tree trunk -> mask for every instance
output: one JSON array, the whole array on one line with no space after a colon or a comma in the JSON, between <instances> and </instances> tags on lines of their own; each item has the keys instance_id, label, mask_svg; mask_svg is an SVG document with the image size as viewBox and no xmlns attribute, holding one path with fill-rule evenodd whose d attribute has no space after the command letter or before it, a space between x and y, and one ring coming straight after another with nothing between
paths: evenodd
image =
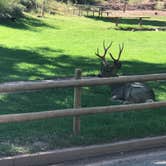
<instances>
[{"instance_id":1,"label":"tree trunk","mask_svg":"<svg viewBox=\"0 0 166 166\"><path fill-rule=\"evenodd\" d=\"M42 1L41 12L41 16L44 17L45 11L45 0Z\"/></svg>"},{"instance_id":2,"label":"tree trunk","mask_svg":"<svg viewBox=\"0 0 166 166\"><path fill-rule=\"evenodd\" d=\"M124 3L123 10L124 14L125 12L126 11L128 2L125 1Z\"/></svg>"}]
</instances>

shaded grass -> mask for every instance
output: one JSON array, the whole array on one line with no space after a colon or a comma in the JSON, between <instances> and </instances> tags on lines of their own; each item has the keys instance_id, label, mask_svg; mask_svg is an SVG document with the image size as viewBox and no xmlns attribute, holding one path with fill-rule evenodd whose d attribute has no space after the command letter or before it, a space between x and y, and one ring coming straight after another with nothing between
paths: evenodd
<instances>
[{"instance_id":1,"label":"shaded grass","mask_svg":"<svg viewBox=\"0 0 166 166\"><path fill-rule=\"evenodd\" d=\"M162 28L149 28L141 26L142 27L124 27L118 26L118 27L114 29L118 30L129 31L135 32L133 31L166 31L166 27Z\"/></svg>"},{"instance_id":2,"label":"shaded grass","mask_svg":"<svg viewBox=\"0 0 166 166\"><path fill-rule=\"evenodd\" d=\"M166 72L166 52L165 43L166 32L136 32L134 33L111 30L110 27L115 25L109 22L98 21L86 18L68 17L57 16L44 19L44 20L32 17L27 18L24 28L24 22L18 21L14 27L13 23L1 24L0 29L1 32L0 37L0 82L25 80L52 79L62 77L73 77L74 69L79 67L83 69L83 75L93 75L97 74L100 67L100 60L95 57L94 53L97 47L101 48L104 39L108 42L114 39L115 43L111 50L113 54L117 55L117 43L125 42L125 51L122 57L122 68L119 72L120 75L156 73ZM104 143L132 138L158 135L166 133L165 108L154 110L146 110L142 112L136 111L123 113L101 114L81 117L81 134L77 136L72 135L72 118L62 118L37 121L20 123L0 124L0 156L40 151L65 147L98 143ZM0 94L0 114L6 114L43 111L67 108L73 107L73 89L68 88L66 89L54 89L27 93L5 94ZM82 97L82 107L110 105L119 103L112 103L110 99L111 88L107 86L99 87L84 87ZM164 81L162 82L150 82L149 84L155 91L157 100L166 100L166 85ZM34 18L39 26L32 23Z\"/></svg>"},{"instance_id":3,"label":"shaded grass","mask_svg":"<svg viewBox=\"0 0 166 166\"><path fill-rule=\"evenodd\" d=\"M73 76L75 68L81 68L86 74L84 75L90 75L99 73L100 63L99 61L100 60L88 57L83 57L80 55L73 56L64 54L64 51L62 50L51 49L46 47L41 47L31 51L23 49L13 49L2 47L0 47L0 59L1 57L0 66L0 75L1 79L0 82L17 81L25 80L48 79L52 79L58 77L69 77ZM125 59L122 63L122 68L119 72L120 75L127 75L135 73L140 74L156 73L160 73L165 72L165 64L159 63L155 63L143 62L139 60L131 61ZM44 56L38 52L50 52L57 53L59 56Z\"/></svg>"},{"instance_id":4,"label":"shaded grass","mask_svg":"<svg viewBox=\"0 0 166 166\"><path fill-rule=\"evenodd\" d=\"M40 27L55 28L55 25L54 27L48 24L41 20L34 18L36 17L30 17L32 16L25 15L24 17L18 18L14 21L13 21L10 19L0 19L0 25L1 25L12 28L22 30L35 30L35 27Z\"/></svg>"},{"instance_id":5,"label":"shaded grass","mask_svg":"<svg viewBox=\"0 0 166 166\"><path fill-rule=\"evenodd\" d=\"M166 27L166 21L161 19L161 20L156 19L158 18L153 18L154 17L150 18L144 18L142 21L142 25L150 27ZM118 20L119 25L123 24L132 26L134 25L138 26L139 19L137 18L119 18L119 22ZM116 18L103 17L91 16L86 16L89 18L99 21L114 23L116 22Z\"/></svg>"}]
</instances>

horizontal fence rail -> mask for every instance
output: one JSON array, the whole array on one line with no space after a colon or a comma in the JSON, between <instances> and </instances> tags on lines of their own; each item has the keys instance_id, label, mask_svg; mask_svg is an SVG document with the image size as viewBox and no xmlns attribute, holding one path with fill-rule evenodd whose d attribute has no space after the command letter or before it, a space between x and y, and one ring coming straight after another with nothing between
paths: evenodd
<instances>
[{"instance_id":1,"label":"horizontal fence rail","mask_svg":"<svg viewBox=\"0 0 166 166\"><path fill-rule=\"evenodd\" d=\"M25 81L27 82L21 81L17 82L5 83L0 84L0 93L5 93L21 91L32 90L36 90L52 88L72 87L94 86L97 85L106 85L118 83L123 83L139 81L140 82L149 81L162 80L166 80L166 73L162 73L160 74L149 74L145 75L127 76L123 76L107 78L88 78L77 80L73 79L67 80L58 80L60 81L55 80L51 80L35 81Z\"/></svg>"},{"instance_id":2,"label":"horizontal fence rail","mask_svg":"<svg viewBox=\"0 0 166 166\"><path fill-rule=\"evenodd\" d=\"M158 102L144 103L136 104L132 104L111 106L95 107L85 108L81 108L81 87L89 86L104 85L109 85L121 83L135 82L139 81L140 82L149 81L166 80L166 73L156 74L138 75L113 77L109 78L97 78L99 77L91 78L82 78L81 80L81 69L76 69L75 71L75 75L76 76L71 79L59 80L54 80L32 81L24 81L5 83L0 84L0 93L10 93L22 91L39 90L53 88L58 88L73 87L74 89L74 105L73 103L74 108L69 109L57 110L41 112L26 113L14 114L0 115L0 123L20 122L24 121L37 120L49 118L55 118L60 117L73 116L73 133L77 135L80 131L80 116L82 115L86 115L100 113L108 113L124 111L142 110L147 109L153 109L157 108L166 107L166 101Z\"/></svg>"},{"instance_id":3,"label":"horizontal fence rail","mask_svg":"<svg viewBox=\"0 0 166 166\"><path fill-rule=\"evenodd\" d=\"M150 103L132 104L123 105L109 106L97 107L85 108L77 108L61 110L48 111L44 112L26 113L19 114L15 114L1 115L0 118L0 123L18 122L43 119L49 118L53 118L71 116L76 116L92 114L101 113L110 113L115 112L130 111L139 110L150 109L154 108L153 109L164 107L166 107L166 101L162 101L164 102L154 102Z\"/></svg>"}]
</instances>

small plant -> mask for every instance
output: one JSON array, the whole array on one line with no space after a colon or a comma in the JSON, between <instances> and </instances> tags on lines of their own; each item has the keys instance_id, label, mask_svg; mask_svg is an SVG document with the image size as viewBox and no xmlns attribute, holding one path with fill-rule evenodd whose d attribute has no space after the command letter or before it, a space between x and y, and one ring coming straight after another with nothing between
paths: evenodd
<instances>
[{"instance_id":1,"label":"small plant","mask_svg":"<svg viewBox=\"0 0 166 166\"><path fill-rule=\"evenodd\" d=\"M0 0L0 18L9 18L13 19L11 18L16 18L22 16L22 13L23 7L19 2L19 0Z\"/></svg>"}]
</instances>

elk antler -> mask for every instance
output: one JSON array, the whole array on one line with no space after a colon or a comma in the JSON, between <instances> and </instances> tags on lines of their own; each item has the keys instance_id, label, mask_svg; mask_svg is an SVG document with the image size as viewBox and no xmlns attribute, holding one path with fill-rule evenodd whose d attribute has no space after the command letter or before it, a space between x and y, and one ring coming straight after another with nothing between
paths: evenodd
<instances>
[{"instance_id":1,"label":"elk antler","mask_svg":"<svg viewBox=\"0 0 166 166\"><path fill-rule=\"evenodd\" d=\"M106 48L105 41L103 41L103 45L104 51L103 55L100 55L99 50L97 47L97 52L95 53L98 57L102 59L105 64L106 62L105 57L107 53L107 52L110 48L111 47L113 42L111 42Z\"/></svg>"},{"instance_id":2,"label":"elk antler","mask_svg":"<svg viewBox=\"0 0 166 166\"><path fill-rule=\"evenodd\" d=\"M114 58L111 52L109 53L111 57L113 60L114 61L119 61L120 58L124 48L124 44L123 42L121 46L119 43L119 51L118 58L116 59Z\"/></svg>"}]
</instances>

